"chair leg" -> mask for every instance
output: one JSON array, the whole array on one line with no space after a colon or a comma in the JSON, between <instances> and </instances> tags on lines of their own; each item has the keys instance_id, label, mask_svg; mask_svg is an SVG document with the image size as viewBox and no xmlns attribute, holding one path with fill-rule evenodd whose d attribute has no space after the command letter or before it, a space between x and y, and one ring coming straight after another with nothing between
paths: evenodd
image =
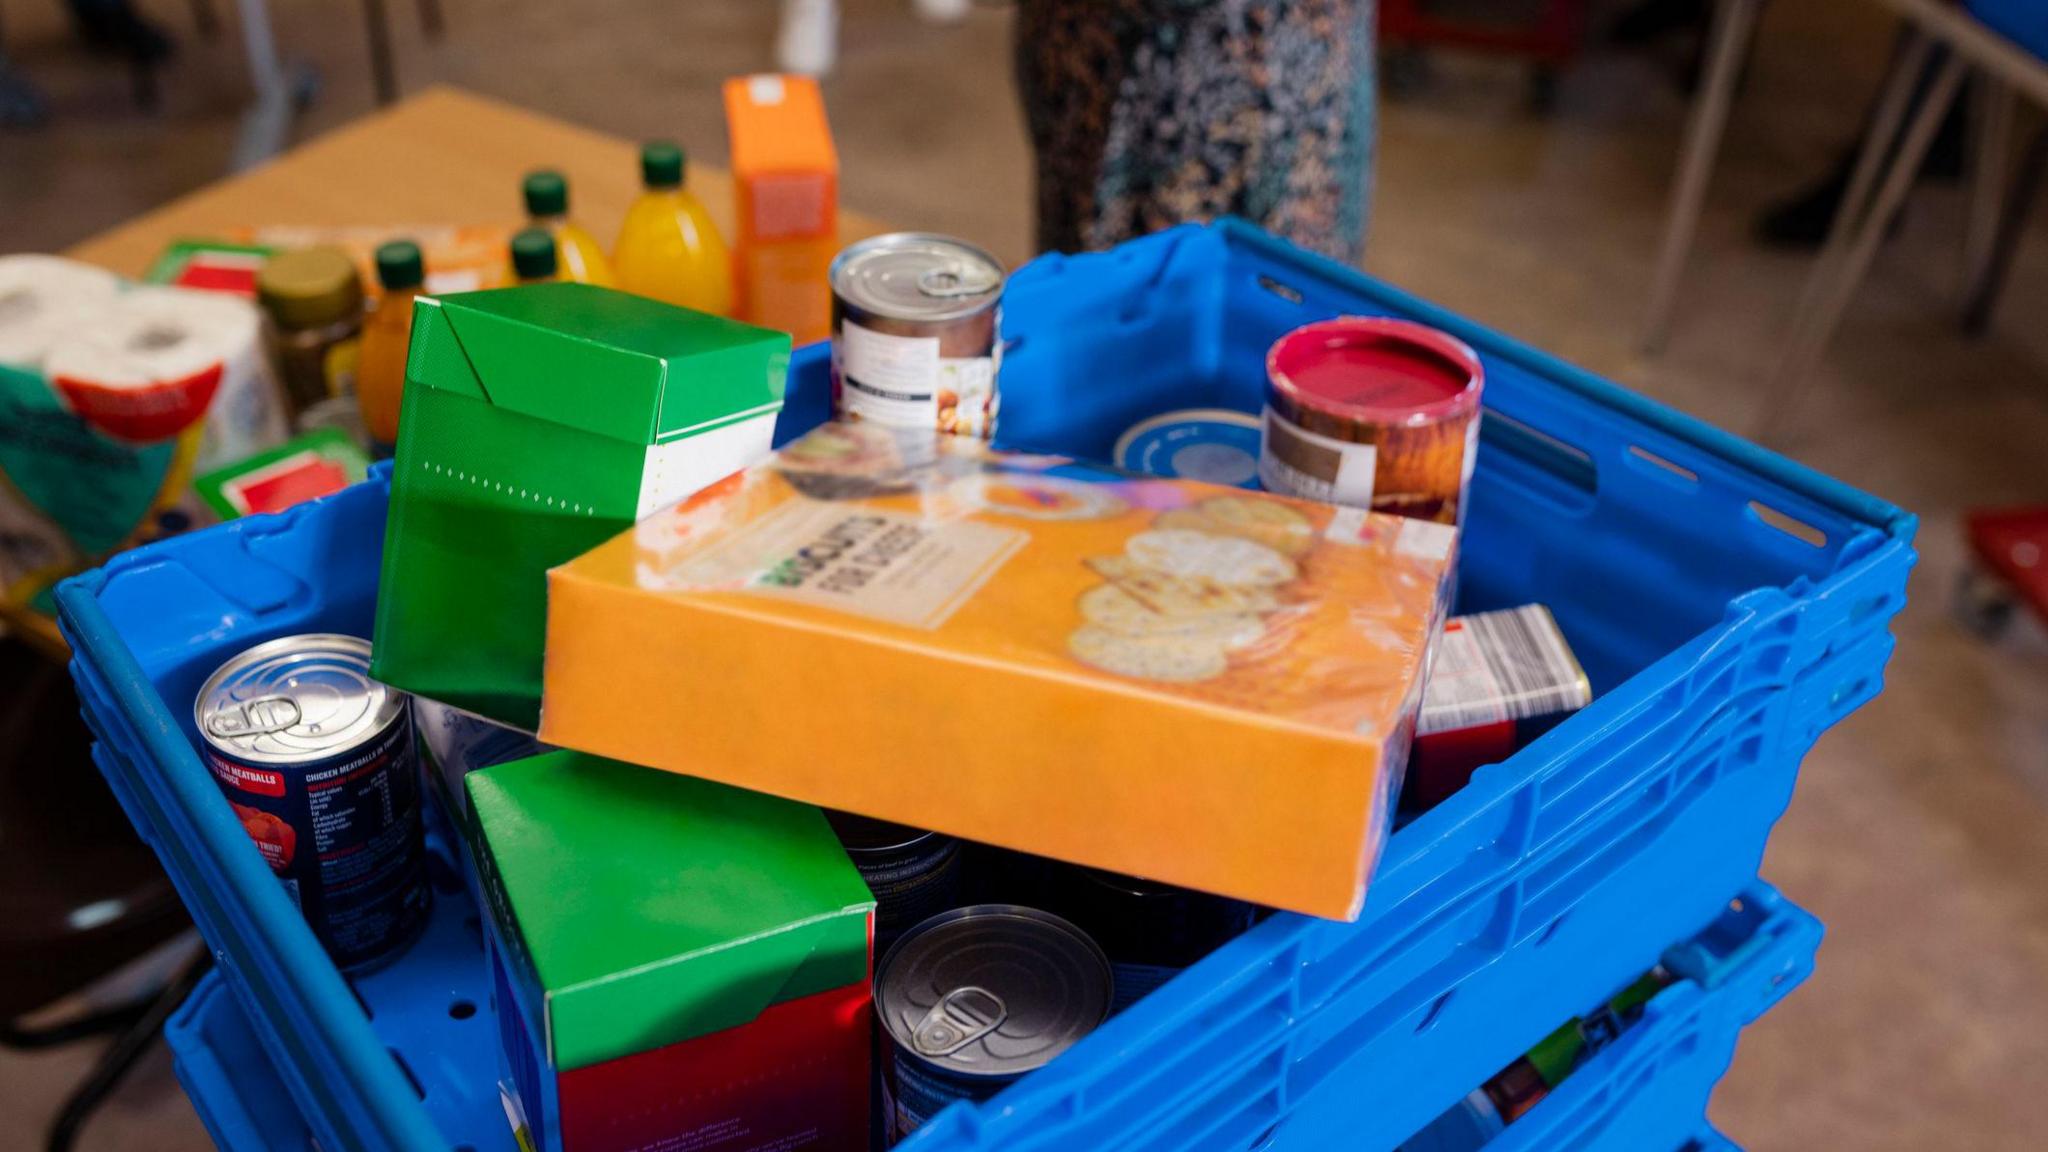
<instances>
[{"instance_id":1,"label":"chair leg","mask_svg":"<svg viewBox=\"0 0 2048 1152\"><path fill-rule=\"evenodd\" d=\"M429 39L439 39L445 34L446 26L444 12L440 0L416 0L420 25L423 35Z\"/></svg>"},{"instance_id":2,"label":"chair leg","mask_svg":"<svg viewBox=\"0 0 2048 1152\"><path fill-rule=\"evenodd\" d=\"M384 0L363 0L376 97L379 105L388 105L395 101L398 93L388 15Z\"/></svg>"},{"instance_id":3,"label":"chair leg","mask_svg":"<svg viewBox=\"0 0 2048 1152\"><path fill-rule=\"evenodd\" d=\"M1815 303L1810 323L1795 331L1775 376L1774 401L1766 414L1780 422L1792 411L1884 238L1889 220L1903 202L1970 66L1961 56L1949 53L1884 177L1873 208L1863 218L1837 269L1818 268L1809 288Z\"/></svg>"},{"instance_id":4,"label":"chair leg","mask_svg":"<svg viewBox=\"0 0 2048 1152\"><path fill-rule=\"evenodd\" d=\"M180 972L135 1024L113 1041L87 1076L66 1101L47 1133L46 1152L70 1152L84 1123L112 1093L155 1042L168 1018L184 1001L211 965L211 953L202 949Z\"/></svg>"},{"instance_id":5,"label":"chair leg","mask_svg":"<svg viewBox=\"0 0 2048 1152\"><path fill-rule=\"evenodd\" d=\"M2023 153L2011 186L2006 194L1999 224L1992 240L1980 278L1971 286L1963 314L1963 329L1968 334L1979 335L1988 328L2005 285L2030 212L2048 173L2048 126L2037 130Z\"/></svg>"},{"instance_id":6,"label":"chair leg","mask_svg":"<svg viewBox=\"0 0 2048 1152\"><path fill-rule=\"evenodd\" d=\"M1887 82L1876 111L1866 131L1850 181L1830 223L1829 231L1821 252L1793 310L1789 331L1795 340L1808 323L1824 289L1838 269L1880 173L1899 142L1899 132L1936 47L1932 39L1911 28Z\"/></svg>"},{"instance_id":7,"label":"chair leg","mask_svg":"<svg viewBox=\"0 0 2048 1152\"><path fill-rule=\"evenodd\" d=\"M1983 279L2002 223L2001 203L2008 183L2007 166L2016 100L2012 87L1997 76L1986 74L1979 77L1971 107L1969 151L1969 205L1959 296L1966 308L1977 286Z\"/></svg>"},{"instance_id":8,"label":"chair leg","mask_svg":"<svg viewBox=\"0 0 2048 1152\"><path fill-rule=\"evenodd\" d=\"M1645 353L1660 350L1667 336L1681 277L1703 207L1704 196L1720 146L1741 63L1750 46L1760 0L1721 0L1716 9L1707 81L1690 114L1676 188L1672 196L1652 284L1648 312L1640 342Z\"/></svg>"}]
</instances>

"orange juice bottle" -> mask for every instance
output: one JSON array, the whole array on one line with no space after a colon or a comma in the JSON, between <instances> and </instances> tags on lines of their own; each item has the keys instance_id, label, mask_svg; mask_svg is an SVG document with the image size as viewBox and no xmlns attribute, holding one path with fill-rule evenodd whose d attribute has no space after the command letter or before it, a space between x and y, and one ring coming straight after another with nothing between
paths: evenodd
<instances>
[{"instance_id":1,"label":"orange juice bottle","mask_svg":"<svg viewBox=\"0 0 2048 1152\"><path fill-rule=\"evenodd\" d=\"M684 186L685 158L683 150L671 142L656 141L642 148L641 162L645 191L629 209L614 251L615 279L620 289L722 317L732 313L734 291L731 264L726 244L704 207Z\"/></svg>"},{"instance_id":2,"label":"orange juice bottle","mask_svg":"<svg viewBox=\"0 0 2048 1152\"><path fill-rule=\"evenodd\" d=\"M383 293L364 322L355 385L356 398L368 434L380 455L388 454L397 437L408 346L415 301L423 288L424 272L421 250L413 242L400 240L384 244L375 251L375 265Z\"/></svg>"},{"instance_id":3,"label":"orange juice bottle","mask_svg":"<svg viewBox=\"0 0 2048 1152\"><path fill-rule=\"evenodd\" d=\"M511 262L515 282L522 285L560 280L556 239L546 230L538 227L525 229L515 234L510 244Z\"/></svg>"},{"instance_id":4,"label":"orange juice bottle","mask_svg":"<svg viewBox=\"0 0 2048 1152\"><path fill-rule=\"evenodd\" d=\"M568 218L568 186L563 174L552 170L539 170L526 175L522 186L523 196L532 226L545 229L555 237L561 280L609 286L613 284L612 269L602 247L589 232Z\"/></svg>"}]
</instances>

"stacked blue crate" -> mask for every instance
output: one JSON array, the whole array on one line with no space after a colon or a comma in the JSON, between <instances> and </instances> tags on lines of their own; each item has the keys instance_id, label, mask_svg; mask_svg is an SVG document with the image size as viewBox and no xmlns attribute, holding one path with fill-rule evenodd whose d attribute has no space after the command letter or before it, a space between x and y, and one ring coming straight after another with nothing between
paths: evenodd
<instances>
[{"instance_id":1,"label":"stacked blue crate","mask_svg":"<svg viewBox=\"0 0 2048 1152\"><path fill-rule=\"evenodd\" d=\"M1680 978L1645 1005L1641 1018L1614 1042L1596 1053L1535 1108L1492 1140L1462 1152L1525 1152L1567 1148L1582 1152L1734 1152L1737 1147L1711 1130L1704 1119L1708 1098L1732 1060L1738 1033L1808 976L1821 933L1818 922L1767 887L1757 886L1703 935L1667 952L1664 963ZM222 1152L303 1152L314 1147L310 1130L296 1111L248 1021L219 976L209 976L166 1028L178 1075ZM1284 1124L1265 1147L1269 1152L1350 1147L1344 1133L1312 1132ZM422 1036L421 1047L447 1039Z\"/></svg>"},{"instance_id":2,"label":"stacked blue crate","mask_svg":"<svg viewBox=\"0 0 2048 1152\"><path fill-rule=\"evenodd\" d=\"M1241 1149L1293 1133L1343 1132L1350 1146L1391 1148L1555 1026L1648 969L1670 941L1698 934L1751 882L1803 756L1819 733L1878 692L1912 554L1912 516L1371 280L1234 223L1173 230L1097 256L1046 258L1018 272L1006 297L1003 438L1009 445L1101 458L1126 424L1166 407L1258 407L1264 347L1290 327L1342 312L1408 315L1466 339L1487 366L1487 410L1461 562L1464 609L1546 602L1571 638L1597 689L1595 703L1393 835L1356 924L1277 915L1210 956L1043 1070L980 1107L956 1106L906 1146L914 1152ZM220 960L219 981L320 1147L507 1147L484 1042L463 1043L462 1027L489 1033L467 895L449 878L430 937L389 969L349 982L328 963L217 794L193 750L189 702L201 679L226 656L267 638L310 630L368 633L387 488L382 476L320 503L223 526L131 553L65 585L58 595L98 759L139 830L154 845ZM796 356L786 434L822 418L827 392L824 352L813 347Z\"/></svg>"}]
</instances>

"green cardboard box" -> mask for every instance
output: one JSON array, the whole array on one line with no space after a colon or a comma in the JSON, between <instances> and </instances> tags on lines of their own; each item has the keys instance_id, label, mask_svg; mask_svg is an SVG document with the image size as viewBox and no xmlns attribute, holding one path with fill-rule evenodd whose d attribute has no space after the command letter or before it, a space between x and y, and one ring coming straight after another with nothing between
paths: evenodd
<instances>
[{"instance_id":1,"label":"green cardboard box","mask_svg":"<svg viewBox=\"0 0 2048 1152\"><path fill-rule=\"evenodd\" d=\"M757 793L572 752L555 752L486 769L468 776L472 844L490 917L489 938L507 1076L538 1147L575 1149L661 1148L697 1132L745 1129L748 1147L864 1148L866 1137L871 896L818 808ZM805 1128L817 1131L816 1144L796 1139Z\"/></svg>"},{"instance_id":2,"label":"green cardboard box","mask_svg":"<svg viewBox=\"0 0 2048 1152\"><path fill-rule=\"evenodd\" d=\"M411 338L376 616L372 674L382 681L527 730L538 726L548 568L573 558L653 511L687 496L767 454L782 400L790 346L789 336L591 285L556 283L420 299Z\"/></svg>"}]
</instances>

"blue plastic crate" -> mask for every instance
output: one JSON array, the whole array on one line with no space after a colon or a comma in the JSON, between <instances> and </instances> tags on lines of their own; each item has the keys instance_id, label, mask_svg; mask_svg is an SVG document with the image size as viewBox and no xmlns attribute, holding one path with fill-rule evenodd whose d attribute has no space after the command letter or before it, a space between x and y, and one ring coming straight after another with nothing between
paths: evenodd
<instances>
[{"instance_id":1,"label":"blue plastic crate","mask_svg":"<svg viewBox=\"0 0 2048 1152\"><path fill-rule=\"evenodd\" d=\"M1460 573L1466 609L1544 600L1572 639L1600 695L1591 706L1392 836L1355 925L1277 915L1200 963L1043 1070L983 1106L952 1108L906 1146L915 1152L1113 1147L1141 1152L1250 1148L1274 1130L1343 1132L1347 1147L1390 1148L1562 1020L1655 962L1664 944L1699 931L1752 879L1804 753L1820 732L1877 693L1913 555L1908 514L1359 275L1234 224L1174 230L1098 256L1044 259L1017 273L1006 304L1003 437L1012 444L1100 457L1125 423L1166 406L1256 406L1265 345L1292 326L1343 311L1405 314L1459 334L1486 360L1488 409ZM270 637L318 629L368 635L387 490L381 477L314 505L222 526L128 554L61 587L59 600L100 762L141 833L156 847L313 1134L328 1148L502 1147L502 1124L478 1052L435 1041L452 997L480 1003L481 973L463 938L442 931L393 967L350 984L327 962L220 798L193 749L189 702L204 676L227 655ZM809 426L826 408L825 353L815 347L795 357L786 431ZM456 884L439 915L470 915Z\"/></svg>"},{"instance_id":2,"label":"blue plastic crate","mask_svg":"<svg viewBox=\"0 0 2048 1152\"><path fill-rule=\"evenodd\" d=\"M1666 963L1685 978L1650 1001L1636 1025L1592 1058L1529 1114L1484 1146L1486 1152L1563 1149L1579 1152L1740 1152L1703 1122L1707 1100L1733 1059L1737 1033L1809 975L1820 936L1819 922L1761 885L1703 936L1666 954ZM247 1019L219 976L208 976L166 1028L177 1072L204 1123L224 1152L287 1152L312 1149L311 1136ZM1300 1136L1283 1125L1268 1152L1327 1151L1323 1133Z\"/></svg>"},{"instance_id":3,"label":"blue plastic crate","mask_svg":"<svg viewBox=\"0 0 2048 1152\"><path fill-rule=\"evenodd\" d=\"M1483 1145L1484 1152L1547 1152L1558 1149L1609 1152L1648 1150L1731 1149L1735 1146L1703 1123L1707 1101L1733 1061L1739 1031L1767 1011L1811 974L1822 931L1818 921L1761 883L1742 895L1706 932L1664 953L1663 965L1682 978L1647 1003L1640 1019L1608 1046L1599 1050L1532 1110ZM1454 1152L1468 1146L1453 1138L1433 1145L1418 1139L1401 1152ZM1283 1138L1275 1143L1273 1152L1332 1146Z\"/></svg>"}]
</instances>

